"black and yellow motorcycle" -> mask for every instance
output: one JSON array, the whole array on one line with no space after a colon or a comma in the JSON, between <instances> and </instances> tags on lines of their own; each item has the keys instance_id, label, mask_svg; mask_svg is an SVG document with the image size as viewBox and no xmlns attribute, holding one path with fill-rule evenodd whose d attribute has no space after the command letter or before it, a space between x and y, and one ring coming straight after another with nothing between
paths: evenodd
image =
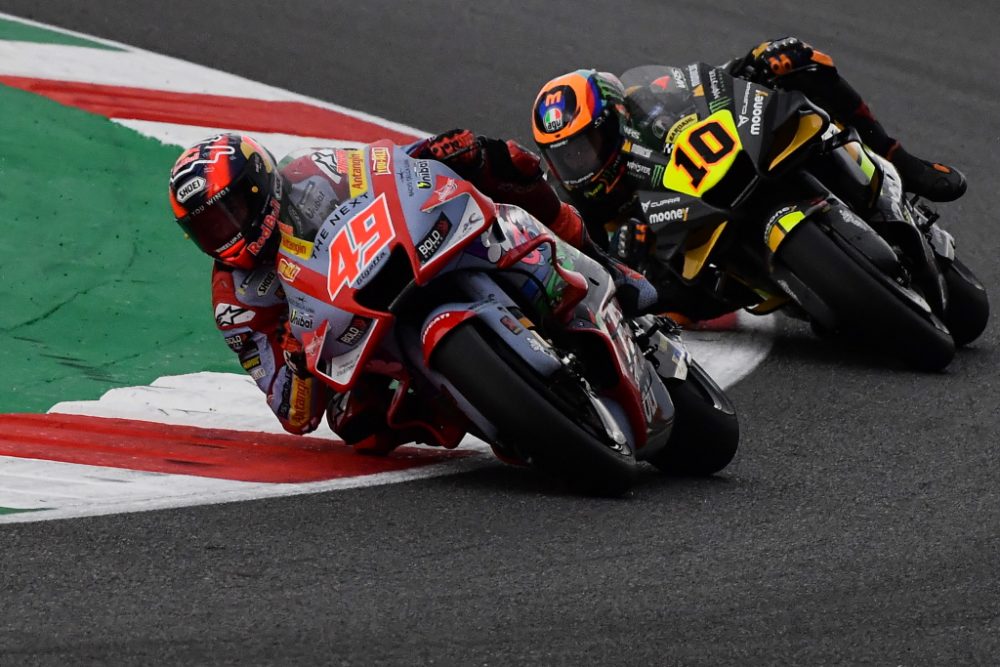
<instances>
[{"instance_id":1,"label":"black and yellow motorcycle","mask_svg":"<svg viewBox=\"0 0 1000 667\"><path fill-rule=\"evenodd\" d=\"M985 288L956 256L954 238L936 224L939 215L917 198L907 199L895 167L863 145L855 130L832 125L828 114L799 92L776 90L728 75L724 70L701 63L682 68L655 66L632 68L621 77L637 124L625 146L631 169L648 169L656 190L639 192L639 205L656 238L656 249L644 271L655 282L680 286L685 298L702 316L744 308L759 315L782 308L793 315L809 319L817 330L847 334L886 347L915 368L941 370L951 361L956 347L970 343L983 332L990 312Z\"/></svg>"}]
</instances>

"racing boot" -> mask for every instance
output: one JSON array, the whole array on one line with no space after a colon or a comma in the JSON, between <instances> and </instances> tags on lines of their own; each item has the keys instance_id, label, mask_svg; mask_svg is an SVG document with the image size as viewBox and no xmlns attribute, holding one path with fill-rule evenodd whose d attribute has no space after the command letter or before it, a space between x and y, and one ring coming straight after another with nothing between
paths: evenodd
<instances>
[{"instance_id":1,"label":"racing boot","mask_svg":"<svg viewBox=\"0 0 1000 667\"><path fill-rule=\"evenodd\" d=\"M967 186L965 176L954 168L938 163L932 163L921 159L904 150L897 140L889 150L886 156L897 169L903 182L905 190L935 202L949 202L957 199L965 193Z\"/></svg>"},{"instance_id":2,"label":"racing boot","mask_svg":"<svg viewBox=\"0 0 1000 667\"><path fill-rule=\"evenodd\" d=\"M966 192L966 180L958 170L939 163L934 163L918 158L902 148L900 142L890 137L866 104L848 83L841 78L832 87L831 92L838 103L833 105L841 109L832 109L835 117L842 118L845 123L857 129L864 142L877 153L892 162L898 171L906 191L936 202L954 201ZM846 106L851 110L845 113L836 113Z\"/></svg>"}]
</instances>

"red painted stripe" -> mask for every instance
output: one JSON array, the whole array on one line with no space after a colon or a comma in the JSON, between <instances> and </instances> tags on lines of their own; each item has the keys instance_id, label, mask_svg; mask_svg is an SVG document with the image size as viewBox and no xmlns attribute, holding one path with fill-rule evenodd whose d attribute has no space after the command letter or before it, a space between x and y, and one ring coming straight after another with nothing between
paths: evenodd
<instances>
[{"instance_id":1,"label":"red painted stripe","mask_svg":"<svg viewBox=\"0 0 1000 667\"><path fill-rule=\"evenodd\" d=\"M239 129L251 132L271 132L364 142L387 139L404 144L419 138L414 135L389 129L374 123L328 109L294 101L265 101L238 97L162 91L148 89L0 75L1 83L50 98L60 103L111 118L143 120L188 125Z\"/></svg>"},{"instance_id":2,"label":"red painted stripe","mask_svg":"<svg viewBox=\"0 0 1000 667\"><path fill-rule=\"evenodd\" d=\"M0 455L154 472L180 474L250 482L295 483L327 480L409 469L468 455L469 452L402 447L386 457L361 455L343 443L295 436L169 425L141 421L56 414L0 414Z\"/></svg>"},{"instance_id":3,"label":"red painted stripe","mask_svg":"<svg viewBox=\"0 0 1000 667\"><path fill-rule=\"evenodd\" d=\"M700 321L694 322L685 328L695 330L724 331L732 331L739 328L738 320L738 316L736 312L726 314L714 319Z\"/></svg>"}]
</instances>

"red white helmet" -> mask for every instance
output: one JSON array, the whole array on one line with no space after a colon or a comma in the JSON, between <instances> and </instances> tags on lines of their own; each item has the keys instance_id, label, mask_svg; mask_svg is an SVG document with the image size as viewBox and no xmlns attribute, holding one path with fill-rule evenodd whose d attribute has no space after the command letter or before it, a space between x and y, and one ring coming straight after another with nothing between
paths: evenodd
<instances>
[{"instance_id":1,"label":"red white helmet","mask_svg":"<svg viewBox=\"0 0 1000 667\"><path fill-rule=\"evenodd\" d=\"M207 138L186 150L175 163L170 176L169 195L176 221L202 251L230 267L248 269L254 267L260 259L272 256L281 237L276 228L280 211L281 181L272 155L252 138L228 132Z\"/></svg>"}]
</instances>

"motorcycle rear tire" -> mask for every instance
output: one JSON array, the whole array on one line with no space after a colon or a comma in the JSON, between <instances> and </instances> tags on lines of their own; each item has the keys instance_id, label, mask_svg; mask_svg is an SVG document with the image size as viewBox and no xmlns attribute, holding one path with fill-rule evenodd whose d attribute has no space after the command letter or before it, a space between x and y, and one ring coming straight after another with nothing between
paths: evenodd
<instances>
[{"instance_id":1,"label":"motorcycle rear tire","mask_svg":"<svg viewBox=\"0 0 1000 667\"><path fill-rule=\"evenodd\" d=\"M605 433L591 433L581 418L560 407L563 401L548 388L545 378L539 375L498 339L469 322L460 325L439 343L431 359L431 366L440 373L485 417L499 429L501 442L514 444L519 451L527 453L533 465L545 473L564 480L577 490L597 495L620 496L633 485L637 475L636 461L630 445L618 450L610 445Z\"/></svg>"},{"instance_id":2,"label":"motorcycle rear tire","mask_svg":"<svg viewBox=\"0 0 1000 667\"><path fill-rule=\"evenodd\" d=\"M675 408L675 419L670 439L664 450L650 459L651 463L665 473L689 476L708 476L720 471L730 463L737 452L740 434L738 420L735 409L726 394L697 363L692 360L689 366L687 379L680 382L673 380L667 386Z\"/></svg>"},{"instance_id":3,"label":"motorcycle rear tire","mask_svg":"<svg viewBox=\"0 0 1000 667\"><path fill-rule=\"evenodd\" d=\"M973 273L957 258L942 271L948 289L948 303L945 314L944 321L951 333L956 345L960 347L968 344L977 339L984 331L988 323L990 308L986 290Z\"/></svg>"},{"instance_id":4,"label":"motorcycle rear tire","mask_svg":"<svg viewBox=\"0 0 1000 667\"><path fill-rule=\"evenodd\" d=\"M916 369L927 371L941 370L949 364L955 354L955 343L949 333L938 328L932 321L933 315L923 314L904 302L905 297L874 276L879 270L858 253L855 257L847 253L816 224L800 224L779 247L776 259L785 265L831 309L838 315L841 331L854 333L891 352Z\"/></svg>"}]
</instances>

